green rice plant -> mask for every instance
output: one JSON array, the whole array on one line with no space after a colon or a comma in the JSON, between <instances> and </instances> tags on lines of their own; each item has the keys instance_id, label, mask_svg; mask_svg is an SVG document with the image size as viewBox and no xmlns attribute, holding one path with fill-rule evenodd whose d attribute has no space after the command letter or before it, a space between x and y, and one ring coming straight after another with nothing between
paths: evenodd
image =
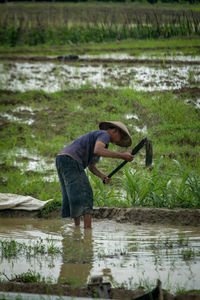
<instances>
[{"instance_id":1,"label":"green rice plant","mask_svg":"<svg viewBox=\"0 0 200 300\"><path fill-rule=\"evenodd\" d=\"M28 271L20 274L14 274L11 279L8 280L11 281L15 281L23 283L32 283L37 282L48 283L52 283L52 281L50 277L46 278L41 276L41 274L30 269Z\"/></svg>"},{"instance_id":2,"label":"green rice plant","mask_svg":"<svg viewBox=\"0 0 200 300\"><path fill-rule=\"evenodd\" d=\"M93 187L94 197L95 202L97 205L98 206L104 206L109 207L114 205L115 207L119 201L120 203L120 200L115 193L115 192L112 188L107 189L101 180L102 179L100 179L91 173L88 172L88 175L90 179L92 187Z\"/></svg>"},{"instance_id":3,"label":"green rice plant","mask_svg":"<svg viewBox=\"0 0 200 300\"><path fill-rule=\"evenodd\" d=\"M18 258L23 254L28 258L38 255L42 255L47 254L52 256L62 252L61 251L58 247L57 247L52 239L47 239L47 243L44 243L42 239L40 239L35 242L29 245L27 245L24 243L18 242L14 240L0 240L0 246L1 258L11 259L16 258Z\"/></svg>"},{"instance_id":4,"label":"green rice plant","mask_svg":"<svg viewBox=\"0 0 200 300\"><path fill-rule=\"evenodd\" d=\"M122 179L124 185L127 192L127 196L129 204L133 206L142 205L146 206L146 203L148 206L147 200L149 197L156 198L156 196L155 192L158 188L158 179L160 175L158 171L162 162L163 158L161 158L159 162L155 165L149 177L147 172L146 171L146 176L142 178L140 176L140 171L136 169L136 170L130 172L127 168L125 171L125 179Z\"/></svg>"},{"instance_id":5,"label":"green rice plant","mask_svg":"<svg viewBox=\"0 0 200 300\"><path fill-rule=\"evenodd\" d=\"M61 253L61 251L59 247L55 246L53 239L47 238L47 243L48 241L47 248L47 253L50 255L54 255L60 253Z\"/></svg>"},{"instance_id":6,"label":"green rice plant","mask_svg":"<svg viewBox=\"0 0 200 300\"><path fill-rule=\"evenodd\" d=\"M175 162L176 166L178 163L178 169L174 172L162 171L162 165L165 159L161 158L154 166L152 171L142 171L137 170L133 171L125 170L125 178L122 178L122 182L124 185L127 192L127 200L129 205L136 206L169 207L167 208L180 207L187 208L200 207L199 199L200 195L200 183L199 176L194 171L190 171L186 168L176 161Z\"/></svg>"},{"instance_id":7,"label":"green rice plant","mask_svg":"<svg viewBox=\"0 0 200 300\"><path fill-rule=\"evenodd\" d=\"M0 240L0 245L1 255L2 259L4 256L6 259L13 258L13 257L16 258L20 254L22 250L24 245L21 243L19 243L14 240L9 241L7 240Z\"/></svg>"},{"instance_id":8,"label":"green rice plant","mask_svg":"<svg viewBox=\"0 0 200 300\"><path fill-rule=\"evenodd\" d=\"M187 247L189 244L189 238L185 238L185 236L181 233L179 233L177 243L179 248L180 247Z\"/></svg>"},{"instance_id":9,"label":"green rice plant","mask_svg":"<svg viewBox=\"0 0 200 300\"><path fill-rule=\"evenodd\" d=\"M187 208L188 206L192 208L192 207L197 205L199 208L200 190L200 180L199 176L195 172L194 170L190 171L185 167L180 164L177 160L173 160L178 167L177 173L175 173L175 175L178 179L178 183L176 187L176 199L178 203L180 203L181 207L183 207Z\"/></svg>"},{"instance_id":10,"label":"green rice plant","mask_svg":"<svg viewBox=\"0 0 200 300\"><path fill-rule=\"evenodd\" d=\"M193 259L195 256L195 251L192 249L183 249L181 252L181 254L184 260L187 261Z\"/></svg>"}]
</instances>

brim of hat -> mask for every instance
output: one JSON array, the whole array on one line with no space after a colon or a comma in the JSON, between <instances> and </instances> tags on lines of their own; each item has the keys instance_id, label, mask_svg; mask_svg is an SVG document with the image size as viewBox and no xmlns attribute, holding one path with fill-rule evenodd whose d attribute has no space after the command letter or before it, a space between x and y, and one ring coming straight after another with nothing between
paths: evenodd
<instances>
[{"instance_id":1,"label":"brim of hat","mask_svg":"<svg viewBox=\"0 0 200 300\"><path fill-rule=\"evenodd\" d=\"M115 144L121 147L127 147L131 146L132 142L130 135L124 130L122 128L111 122L108 122L104 121L106 122L101 122L99 125L99 129L102 130L106 130L111 126L118 128L123 134L123 138L117 143Z\"/></svg>"}]
</instances>

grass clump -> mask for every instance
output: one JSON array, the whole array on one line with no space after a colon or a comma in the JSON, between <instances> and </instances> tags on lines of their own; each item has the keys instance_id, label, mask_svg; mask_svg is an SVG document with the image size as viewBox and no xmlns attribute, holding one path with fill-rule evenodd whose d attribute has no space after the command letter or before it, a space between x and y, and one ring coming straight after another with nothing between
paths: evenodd
<instances>
[{"instance_id":1,"label":"grass clump","mask_svg":"<svg viewBox=\"0 0 200 300\"><path fill-rule=\"evenodd\" d=\"M200 194L200 182L198 173L186 167L183 167L179 162L174 160L175 168L168 170L167 169L163 170L164 162L162 157L160 160L156 162L152 170L151 171L147 170L130 170L130 168L125 171L125 176L122 181L124 186L127 193L127 200L130 206L139 206L175 208L175 207L190 208L200 208L199 198Z\"/></svg>"},{"instance_id":2,"label":"grass clump","mask_svg":"<svg viewBox=\"0 0 200 300\"><path fill-rule=\"evenodd\" d=\"M43 254L52 255L56 255L62 251L56 246L55 247L55 243L52 239L48 239L45 241L42 240L44 239L40 239L35 242L31 243L33 244L28 245L24 243L18 242L14 240L9 240L3 239L5 240L0 240L0 244L1 258L11 259L12 258L19 258L22 253L28 258L33 257L37 255L45 255Z\"/></svg>"},{"instance_id":3,"label":"grass clump","mask_svg":"<svg viewBox=\"0 0 200 300\"><path fill-rule=\"evenodd\" d=\"M41 276L41 274L30 269L26 272L24 272L20 274L13 274L12 278L9 278L5 275L7 274L2 273L8 280L13 282L28 283L52 283L51 278L47 278L47 279Z\"/></svg>"}]
</instances>

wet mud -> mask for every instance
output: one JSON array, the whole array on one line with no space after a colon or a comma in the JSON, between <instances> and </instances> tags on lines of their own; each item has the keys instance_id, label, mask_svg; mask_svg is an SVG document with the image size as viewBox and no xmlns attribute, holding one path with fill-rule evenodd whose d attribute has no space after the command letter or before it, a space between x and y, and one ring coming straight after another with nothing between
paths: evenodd
<instances>
[{"instance_id":1,"label":"wet mud","mask_svg":"<svg viewBox=\"0 0 200 300\"><path fill-rule=\"evenodd\" d=\"M171 209L161 208L139 207L122 208L110 207L94 207L93 218L98 219L107 219L114 220L121 223L131 223L135 225L148 224L163 224L183 226L200 226L200 209L185 209L181 208ZM30 211L16 210L6 210L0 211L0 217L19 217L53 218L57 218L61 216L61 209L57 209L51 212L50 212L44 216L41 211Z\"/></svg>"},{"instance_id":2,"label":"wet mud","mask_svg":"<svg viewBox=\"0 0 200 300\"><path fill-rule=\"evenodd\" d=\"M125 64L123 63L132 64L157 64L162 65L163 63L163 59L151 59L143 58L145 59L135 58L120 59L114 58L80 58L76 60L75 59L75 62L84 63L90 63L88 64L95 63L99 64L102 63L120 63ZM68 63L70 62L74 62L74 60L73 60L69 58L64 58L64 56L63 55L63 60L59 59L61 58L57 56L49 57L51 56L2 56L1 55L0 60L5 61L18 61L25 62L23 61L32 62L53 62L60 61ZM200 61L193 60L189 61L182 60L166 59L164 61L165 64L186 65L200 65Z\"/></svg>"},{"instance_id":3,"label":"wet mud","mask_svg":"<svg viewBox=\"0 0 200 300\"><path fill-rule=\"evenodd\" d=\"M15 91L16 90L24 91L38 89L49 92L55 92L59 90L74 89L84 86L88 83L95 88L103 88L107 87L118 88L133 88L138 91L165 91L198 86L199 80L199 68L200 60L189 61L158 59L132 59L92 58L80 59L74 62L67 60L60 61L46 57L42 61L42 58L33 57L27 60L27 58L14 61L0 61L1 76L0 80L2 86L6 89Z\"/></svg>"},{"instance_id":4,"label":"wet mud","mask_svg":"<svg viewBox=\"0 0 200 300\"><path fill-rule=\"evenodd\" d=\"M18 293L28 293L48 295L58 295L76 297L80 297L97 298L97 292L94 290L92 290L88 287L71 287L65 284L54 284L54 285L39 283L16 283L12 282L4 283L0 282L0 290L4 292L12 292L14 291ZM155 299L149 296L145 296L146 292L143 290L135 290L135 291L118 288L111 288L109 294L109 298L105 297L107 299L125 299L123 300L138 299L142 300L149 299ZM170 299L179 300L199 300L200 296L197 292L193 291L186 294L173 295L163 290L162 295L164 300L172 300Z\"/></svg>"},{"instance_id":5,"label":"wet mud","mask_svg":"<svg viewBox=\"0 0 200 300\"><path fill-rule=\"evenodd\" d=\"M132 208L96 208L94 211L94 216L97 218L104 218L113 219L119 222L130 222L137 225L144 224L144 223L151 224L164 224L179 225L183 225L200 226L200 209L193 210L191 209L174 209L154 208L134 207Z\"/></svg>"}]
</instances>

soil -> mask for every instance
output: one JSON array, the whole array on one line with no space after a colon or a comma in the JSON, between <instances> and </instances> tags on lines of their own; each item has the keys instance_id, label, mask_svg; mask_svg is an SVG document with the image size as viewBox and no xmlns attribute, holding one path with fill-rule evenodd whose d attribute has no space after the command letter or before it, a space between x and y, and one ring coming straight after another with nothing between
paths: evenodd
<instances>
[{"instance_id":1,"label":"soil","mask_svg":"<svg viewBox=\"0 0 200 300\"><path fill-rule=\"evenodd\" d=\"M122 208L110 207L94 207L93 218L98 219L111 219L121 223L129 222L135 225L148 224L163 224L175 226L200 226L200 209L187 209L179 208L173 209L161 208L139 207ZM14 210L4 210L0 211L0 217L15 217L48 218L56 218L60 217L61 213L60 207L47 214L43 216L42 211L36 211Z\"/></svg>"},{"instance_id":2,"label":"soil","mask_svg":"<svg viewBox=\"0 0 200 300\"><path fill-rule=\"evenodd\" d=\"M100 284L100 286L96 285L92 286L90 285L83 287L73 287L66 284L55 284L33 283L29 283L7 282L0 282L0 291L5 292L28 293L44 295L58 295L76 297L87 297L96 298L97 296L106 299L121 299L126 300L135 299L142 300L155 299L159 299L150 296L142 289L133 291L131 290L127 290L120 288L109 288L109 283ZM185 294L173 295L161 289L161 293L164 300L200 300L200 293L193 291ZM103 289L105 292L105 297L103 294Z\"/></svg>"},{"instance_id":3,"label":"soil","mask_svg":"<svg viewBox=\"0 0 200 300\"><path fill-rule=\"evenodd\" d=\"M1 60L16 61L27 61L31 62L46 61L44 62L57 61L70 62L89 63L114 63L141 64L163 64L163 59L153 59L155 60L149 59L122 59L102 58L80 58L75 60L73 59L66 59L63 55L63 60L59 60L57 56L47 57L49 56L6 56L6 55L0 57ZM175 60L165 59L165 64L185 65L186 63L184 60ZM187 66L188 65L200 65L200 61L187 61Z\"/></svg>"}]
</instances>

